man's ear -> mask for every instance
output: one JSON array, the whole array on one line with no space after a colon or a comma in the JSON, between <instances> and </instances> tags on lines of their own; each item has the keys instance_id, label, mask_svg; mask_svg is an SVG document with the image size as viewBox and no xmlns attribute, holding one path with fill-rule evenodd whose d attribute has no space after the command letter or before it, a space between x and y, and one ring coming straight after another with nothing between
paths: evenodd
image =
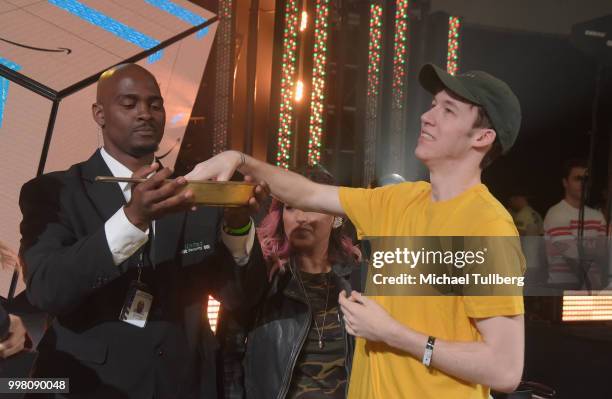
<instances>
[{"instance_id":1,"label":"man's ear","mask_svg":"<svg viewBox=\"0 0 612 399\"><path fill-rule=\"evenodd\" d=\"M473 139L473 143L474 147L481 148L485 148L489 146L492 146L494 142L496 137L496 131L490 128L479 128L476 132L472 137Z\"/></svg>"},{"instance_id":2,"label":"man's ear","mask_svg":"<svg viewBox=\"0 0 612 399\"><path fill-rule=\"evenodd\" d=\"M94 103L93 105L92 103L92 112L93 118L96 122L103 129L105 125L104 110L102 105L98 103Z\"/></svg>"}]
</instances>

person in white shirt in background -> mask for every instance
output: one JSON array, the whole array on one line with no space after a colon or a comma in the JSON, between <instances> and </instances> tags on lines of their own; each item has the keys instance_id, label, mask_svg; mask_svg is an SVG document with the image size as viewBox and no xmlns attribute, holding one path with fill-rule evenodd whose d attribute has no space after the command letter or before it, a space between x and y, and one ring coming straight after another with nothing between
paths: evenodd
<instances>
[{"instance_id":1,"label":"person in white shirt in background","mask_svg":"<svg viewBox=\"0 0 612 399\"><path fill-rule=\"evenodd\" d=\"M571 159L565 163L562 182L564 189L564 198L548 210L544 219L544 226L549 272L548 282L552 284L559 284L568 285L568 288L583 288L584 284L580 287L580 275L586 271L586 276L589 280L591 288L598 288L602 282L602 265L597 261L601 256L605 244L606 226L603 214L597 210L585 205L583 235L584 255L580 263L578 247L579 211L584 177L587 171L587 166L585 161L577 159Z\"/></svg>"}]
</instances>

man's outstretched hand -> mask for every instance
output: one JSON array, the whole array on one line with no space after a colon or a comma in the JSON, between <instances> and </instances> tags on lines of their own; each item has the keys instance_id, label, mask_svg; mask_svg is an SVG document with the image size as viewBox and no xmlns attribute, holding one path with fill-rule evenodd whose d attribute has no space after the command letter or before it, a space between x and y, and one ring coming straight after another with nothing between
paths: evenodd
<instances>
[{"instance_id":1,"label":"man's outstretched hand","mask_svg":"<svg viewBox=\"0 0 612 399\"><path fill-rule=\"evenodd\" d=\"M232 177L234 173L245 161L245 155L237 151L225 151L207 160L196 165L192 171L185 176L186 179L192 181L204 181L208 180L223 181L228 181Z\"/></svg>"},{"instance_id":2,"label":"man's outstretched hand","mask_svg":"<svg viewBox=\"0 0 612 399\"><path fill-rule=\"evenodd\" d=\"M246 161L245 155L237 151L225 151L207 160L196 165L192 171L184 177L190 181L228 181L233 175ZM265 182L259 182L255 188L253 197L249 199L248 206L237 208L225 208L225 225L232 228L239 228L244 226L249 222L249 217L257 213L269 194L269 188ZM254 181L252 177L245 175L244 180L250 183Z\"/></svg>"}]
</instances>

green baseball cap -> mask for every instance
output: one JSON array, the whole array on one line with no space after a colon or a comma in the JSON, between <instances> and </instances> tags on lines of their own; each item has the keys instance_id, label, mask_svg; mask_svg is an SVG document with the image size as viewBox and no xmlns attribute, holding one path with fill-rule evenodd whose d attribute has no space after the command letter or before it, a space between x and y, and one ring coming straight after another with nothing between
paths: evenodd
<instances>
[{"instance_id":1,"label":"green baseball cap","mask_svg":"<svg viewBox=\"0 0 612 399\"><path fill-rule=\"evenodd\" d=\"M495 77L483 71L471 71L453 76L435 65L427 64L420 69L419 80L423 88L435 95L440 88L445 88L466 101L483 107L492 124L502 148L503 153L507 152L513 145L518 135L521 122L521 112L519 100L506 83Z\"/></svg>"}]
</instances>

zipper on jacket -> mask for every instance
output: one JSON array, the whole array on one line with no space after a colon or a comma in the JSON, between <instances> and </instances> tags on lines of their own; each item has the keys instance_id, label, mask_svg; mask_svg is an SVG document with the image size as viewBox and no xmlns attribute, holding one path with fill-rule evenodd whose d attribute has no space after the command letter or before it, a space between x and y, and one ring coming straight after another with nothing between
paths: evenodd
<instances>
[{"instance_id":1,"label":"zipper on jacket","mask_svg":"<svg viewBox=\"0 0 612 399\"><path fill-rule=\"evenodd\" d=\"M284 399L286 396L290 387L290 382L297 360L305 342L309 331L311 326L312 320L312 311L308 303L307 305L309 315L311 315L308 319L305 330L302 333L299 344L295 347L293 352L291 355L291 365L283 380L281 391L279 391L278 399ZM296 299L300 299L302 298L293 297Z\"/></svg>"},{"instance_id":2,"label":"zipper on jacket","mask_svg":"<svg viewBox=\"0 0 612 399\"><path fill-rule=\"evenodd\" d=\"M345 394L345 398L349 397L348 396L349 381L350 375L349 362L348 360L350 355L349 352L347 332L346 329L343 318L339 315L341 315L340 305L338 305L338 319L340 324L343 331L343 336L345 353L344 354L345 364L344 366L346 374Z\"/></svg>"},{"instance_id":3,"label":"zipper on jacket","mask_svg":"<svg viewBox=\"0 0 612 399\"><path fill-rule=\"evenodd\" d=\"M300 300L300 302L305 303L308 309L308 312L311 316L306 324L306 329L302 333L300 343L297 347L300 351L297 353L292 353L292 357L291 366L283 379L282 388L277 397L277 399L284 399L286 396L290 387L290 381L298 358L308 334L312 324L312 319L314 316L309 304L301 301L302 298L294 296L289 296L295 299ZM343 335L345 352L344 356L345 360L345 368L347 379L345 387L345 397L348 397L349 378L350 376L348 361L349 353L347 332L343 321L340 315L340 306L338 303L338 314L337 312L338 319L343 330ZM293 278L297 278L294 270L290 267Z\"/></svg>"}]
</instances>

